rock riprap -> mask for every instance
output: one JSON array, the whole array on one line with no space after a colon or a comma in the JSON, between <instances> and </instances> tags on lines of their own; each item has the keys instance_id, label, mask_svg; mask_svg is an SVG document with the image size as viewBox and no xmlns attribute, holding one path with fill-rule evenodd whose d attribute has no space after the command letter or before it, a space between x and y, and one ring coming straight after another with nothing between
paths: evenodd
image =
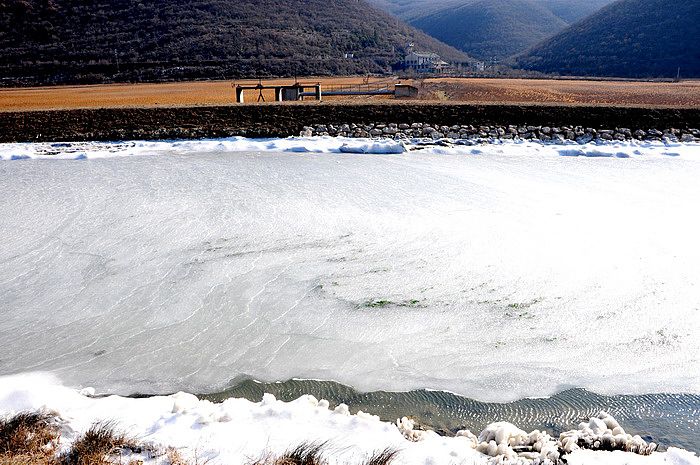
<instances>
[{"instance_id":1,"label":"rock riprap","mask_svg":"<svg viewBox=\"0 0 700 465\"><path fill-rule=\"evenodd\" d=\"M654 128L628 128L600 129L578 126L551 127L547 126L486 126L462 125L442 126L425 123L400 124L392 123L376 123L372 124L322 124L304 127L300 134L305 137L322 136L330 136L360 138L425 139L437 141L442 139L487 141L492 140L536 140L557 143L575 142L583 144L595 141L627 141L634 140L684 142L700 142L700 129L679 129L671 128L662 130Z\"/></svg>"}]
</instances>

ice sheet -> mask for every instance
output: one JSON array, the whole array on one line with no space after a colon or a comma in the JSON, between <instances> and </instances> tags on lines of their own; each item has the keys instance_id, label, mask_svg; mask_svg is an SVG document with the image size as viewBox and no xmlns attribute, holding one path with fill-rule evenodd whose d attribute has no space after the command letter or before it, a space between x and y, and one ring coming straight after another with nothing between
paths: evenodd
<instances>
[{"instance_id":1,"label":"ice sheet","mask_svg":"<svg viewBox=\"0 0 700 465\"><path fill-rule=\"evenodd\" d=\"M504 400L547 395L575 385L601 393L700 392L700 226L697 213L700 202L700 149L698 145L643 144L547 146L534 143L439 147L397 154L309 153L338 151L348 141L327 139L133 143L145 156L119 156L86 143L84 160L61 160L32 145L0 147L3 156L21 149L32 159L0 162L0 230L1 374L47 369L72 386L92 385L104 392L208 392L220 390L242 373L267 381L296 377L337 380L364 390L444 389L482 400ZM629 158L572 155L628 154Z\"/></svg>"}]
</instances>

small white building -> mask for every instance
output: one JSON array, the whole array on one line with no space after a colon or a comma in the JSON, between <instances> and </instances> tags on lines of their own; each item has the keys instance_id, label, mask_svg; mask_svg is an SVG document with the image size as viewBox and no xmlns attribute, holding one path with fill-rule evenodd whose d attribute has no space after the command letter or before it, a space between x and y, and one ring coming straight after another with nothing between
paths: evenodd
<instances>
[{"instance_id":1,"label":"small white building","mask_svg":"<svg viewBox=\"0 0 700 465\"><path fill-rule=\"evenodd\" d=\"M484 61L475 61L469 63L470 68L474 71L482 72L485 71L486 66Z\"/></svg>"},{"instance_id":2,"label":"small white building","mask_svg":"<svg viewBox=\"0 0 700 465\"><path fill-rule=\"evenodd\" d=\"M409 70L413 70L419 72L439 72L445 70L449 65L447 62L443 61L438 54L431 52L418 52L414 51L412 45L410 45L407 50L407 54L404 58L404 67Z\"/></svg>"}]
</instances>

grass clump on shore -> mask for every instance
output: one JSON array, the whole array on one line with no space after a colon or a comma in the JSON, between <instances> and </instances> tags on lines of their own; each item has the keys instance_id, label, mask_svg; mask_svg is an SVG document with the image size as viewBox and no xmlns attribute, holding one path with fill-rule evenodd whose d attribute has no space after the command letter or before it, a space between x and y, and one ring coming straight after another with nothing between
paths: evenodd
<instances>
[{"instance_id":1,"label":"grass clump on shore","mask_svg":"<svg viewBox=\"0 0 700 465\"><path fill-rule=\"evenodd\" d=\"M114 424L110 422L94 423L87 432L73 442L70 450L60 458L61 465L106 465L111 463L108 459L109 456L114 454L121 449L127 449L138 453L141 449L136 441L122 433L117 431Z\"/></svg>"},{"instance_id":2,"label":"grass clump on shore","mask_svg":"<svg viewBox=\"0 0 700 465\"><path fill-rule=\"evenodd\" d=\"M289 450L282 455L277 457L270 454L247 465L327 465L328 461L324 457L327 447L327 443L319 443L303 442L294 448ZM387 448L386 449L374 452L362 465L390 465L399 453L397 449Z\"/></svg>"},{"instance_id":3,"label":"grass clump on shore","mask_svg":"<svg viewBox=\"0 0 700 465\"><path fill-rule=\"evenodd\" d=\"M55 420L51 415L39 412L22 412L13 416L0 419L0 465L28 465L32 464L43 465L51 465L56 463L56 453L60 436L60 429Z\"/></svg>"},{"instance_id":4,"label":"grass clump on shore","mask_svg":"<svg viewBox=\"0 0 700 465\"><path fill-rule=\"evenodd\" d=\"M390 465L394 460L398 454L399 450L387 447L386 449L380 451L376 451L365 463L365 465Z\"/></svg>"},{"instance_id":5,"label":"grass clump on shore","mask_svg":"<svg viewBox=\"0 0 700 465\"><path fill-rule=\"evenodd\" d=\"M276 457L272 454L268 454L256 460L249 463L248 465L326 465L327 461L321 456L327 443L321 443L303 442L294 448L289 450L280 456Z\"/></svg>"},{"instance_id":6,"label":"grass clump on shore","mask_svg":"<svg viewBox=\"0 0 700 465\"><path fill-rule=\"evenodd\" d=\"M21 412L10 417L0 418L0 465L111 465L117 462L109 459L120 449L127 449L131 452L138 452L142 450L137 441L116 430L114 424L107 422L97 423L91 426L89 430L75 440L68 451L59 455L59 446L61 431L56 417L42 412ZM141 463L132 460L129 465Z\"/></svg>"},{"instance_id":7,"label":"grass clump on shore","mask_svg":"<svg viewBox=\"0 0 700 465\"><path fill-rule=\"evenodd\" d=\"M325 443L316 444L312 443L302 443L288 452L287 452L276 460L275 460L274 465L322 465L326 463L322 456Z\"/></svg>"}]
</instances>

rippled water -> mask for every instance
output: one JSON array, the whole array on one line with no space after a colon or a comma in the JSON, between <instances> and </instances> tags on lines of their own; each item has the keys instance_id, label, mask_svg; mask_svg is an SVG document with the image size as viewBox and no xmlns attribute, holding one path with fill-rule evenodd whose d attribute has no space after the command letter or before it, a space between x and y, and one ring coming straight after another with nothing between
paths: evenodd
<instances>
[{"instance_id":1,"label":"rippled water","mask_svg":"<svg viewBox=\"0 0 700 465\"><path fill-rule=\"evenodd\" d=\"M543 429L555 434L577 427L579 422L584 421L604 410L612 414L630 434L638 434L648 441L654 441L663 448L672 446L700 452L700 395L664 394L604 396L581 389L571 389L547 398L524 399L509 403L486 403L442 391L417 390L408 392L360 392L349 387L332 381L296 380L274 383L263 383L245 379L223 392L199 396L214 401L221 401L229 397L242 397L254 401L260 401L264 393L271 393L281 400L290 401L304 394L309 394L328 400L332 407L340 403L346 403L354 414L359 410L378 415L385 421L393 421L403 416L411 416L422 426L449 435L463 429L479 432L489 423L496 421L508 421L526 430Z\"/></svg>"}]
</instances>

